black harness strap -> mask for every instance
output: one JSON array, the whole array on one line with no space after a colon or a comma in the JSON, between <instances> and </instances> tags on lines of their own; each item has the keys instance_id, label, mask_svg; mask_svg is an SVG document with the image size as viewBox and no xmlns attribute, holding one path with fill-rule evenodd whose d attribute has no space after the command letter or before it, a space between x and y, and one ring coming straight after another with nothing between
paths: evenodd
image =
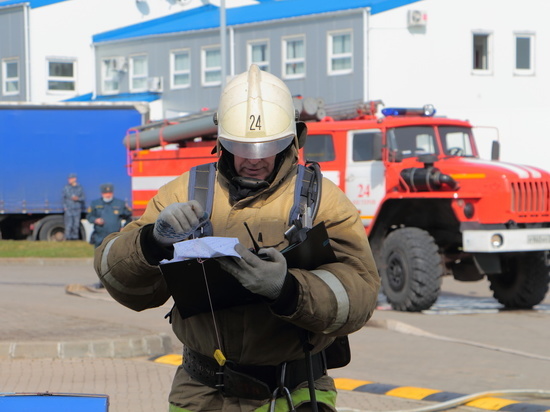
<instances>
[{"instance_id":1,"label":"black harness strap","mask_svg":"<svg viewBox=\"0 0 550 412\"><path fill-rule=\"evenodd\" d=\"M321 189L321 184L322 177L318 163L312 162L305 167L300 165L299 167L304 171L298 174L295 190L295 205L299 202L300 206L299 213L303 214L307 212L309 218L309 222L302 221L303 227L311 228L312 223L316 216L320 201ZM297 215L291 216L289 221L291 225L294 220L301 216ZM301 178L301 184L297 180ZM299 195L299 200L297 199Z\"/></svg>"},{"instance_id":2,"label":"black harness strap","mask_svg":"<svg viewBox=\"0 0 550 412\"><path fill-rule=\"evenodd\" d=\"M190 171L188 190L188 200L196 199L205 208L205 212L210 216L213 208L213 199L216 173L216 163L210 163L193 167ZM195 237L206 236L210 236L213 234L211 225L207 225L203 228L201 233L195 233Z\"/></svg>"}]
</instances>

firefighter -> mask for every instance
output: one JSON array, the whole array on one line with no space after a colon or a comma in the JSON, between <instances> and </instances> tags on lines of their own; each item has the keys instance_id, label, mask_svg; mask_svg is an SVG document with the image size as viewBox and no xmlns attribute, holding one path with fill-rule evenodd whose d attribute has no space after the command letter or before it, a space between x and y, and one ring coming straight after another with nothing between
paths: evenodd
<instances>
[{"instance_id":1,"label":"firefighter","mask_svg":"<svg viewBox=\"0 0 550 412\"><path fill-rule=\"evenodd\" d=\"M95 226L91 236L90 241L96 248L100 245L105 237L111 233L120 231L124 222L130 219L132 213L130 209L124 201L114 197L114 185L110 183L104 183L100 187L101 198L94 200L91 204L87 211L87 220Z\"/></svg>"},{"instance_id":2,"label":"firefighter","mask_svg":"<svg viewBox=\"0 0 550 412\"><path fill-rule=\"evenodd\" d=\"M235 302L233 306L210 313L206 312L184 317L173 307L170 318L175 335L184 344L183 363L176 371L169 397L170 412L213 410L257 411L278 410L335 410L336 391L333 379L328 376L323 351L338 337L357 331L371 317L377 301L379 278L365 232L357 210L340 189L329 180L323 179L320 206L314 223L324 222L337 261L322 265L314 270L288 266L280 251L289 244L285 236L289 210L293 205L300 136L305 135L305 125L298 125L290 91L280 79L252 65L248 71L233 78L222 91L217 114L218 131L217 152L219 156L215 178L212 214L208 217L201 202L188 199L189 171L163 186L149 203L142 217L123 228L120 232L109 235L95 253L95 270L109 293L123 305L138 311L163 305L171 295L159 267L160 260L172 257L173 243L191 238L195 229L208 223L214 236L237 237L240 243L234 248L243 258L219 258L220 266L259 298L249 305ZM253 244L243 223L247 223L267 258L261 258L249 249ZM304 354L304 347L310 348L311 358Z\"/></svg>"},{"instance_id":3,"label":"firefighter","mask_svg":"<svg viewBox=\"0 0 550 412\"><path fill-rule=\"evenodd\" d=\"M79 238L80 219L84 210L85 195L82 186L77 181L77 176L74 172L68 175L68 183L63 187L62 196L64 211L65 240L78 240Z\"/></svg>"}]
</instances>

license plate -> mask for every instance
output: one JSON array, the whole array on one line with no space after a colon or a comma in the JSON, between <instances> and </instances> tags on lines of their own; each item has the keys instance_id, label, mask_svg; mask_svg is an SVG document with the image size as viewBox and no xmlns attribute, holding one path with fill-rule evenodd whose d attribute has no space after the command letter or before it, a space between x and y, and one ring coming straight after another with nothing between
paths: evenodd
<instances>
[{"instance_id":1,"label":"license plate","mask_svg":"<svg viewBox=\"0 0 550 412\"><path fill-rule=\"evenodd\" d=\"M527 243L530 244L535 244L550 243L550 235L528 235L527 238Z\"/></svg>"}]
</instances>

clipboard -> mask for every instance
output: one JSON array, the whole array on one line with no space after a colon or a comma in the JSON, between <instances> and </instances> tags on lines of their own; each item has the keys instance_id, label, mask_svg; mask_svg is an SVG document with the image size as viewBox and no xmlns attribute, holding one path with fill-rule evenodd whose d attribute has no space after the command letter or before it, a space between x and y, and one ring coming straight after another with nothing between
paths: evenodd
<instances>
[{"instance_id":1,"label":"clipboard","mask_svg":"<svg viewBox=\"0 0 550 412\"><path fill-rule=\"evenodd\" d=\"M158 265L170 291L180 314L184 319L197 314L211 311L210 300L214 311L231 307L261 302L266 300L260 295L254 294L240 284L237 279L222 269L216 259L208 259L202 260L191 259L182 261L165 263ZM290 245L281 251L286 258L288 268L297 268L312 270L326 263L336 262L336 257L331 247L325 225L321 222L309 230L306 234L306 239L299 243Z\"/></svg>"}]
</instances>

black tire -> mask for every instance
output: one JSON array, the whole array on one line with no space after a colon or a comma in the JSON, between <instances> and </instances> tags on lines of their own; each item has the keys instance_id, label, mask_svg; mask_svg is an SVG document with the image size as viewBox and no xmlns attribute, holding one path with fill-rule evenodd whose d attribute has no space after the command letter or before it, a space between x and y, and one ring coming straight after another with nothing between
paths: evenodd
<instances>
[{"instance_id":1,"label":"black tire","mask_svg":"<svg viewBox=\"0 0 550 412\"><path fill-rule=\"evenodd\" d=\"M64 222L63 216L51 216L46 218L45 217L38 234L38 240L43 241L63 241L65 237L64 235L65 231Z\"/></svg>"},{"instance_id":2,"label":"black tire","mask_svg":"<svg viewBox=\"0 0 550 412\"><path fill-rule=\"evenodd\" d=\"M394 310L416 312L428 309L436 302L440 291L444 269L441 258L438 252L438 248L432 236L426 231L416 228L402 228L394 231L388 235L383 244L382 249L381 274L382 290L388 301Z\"/></svg>"},{"instance_id":3,"label":"black tire","mask_svg":"<svg viewBox=\"0 0 550 412\"><path fill-rule=\"evenodd\" d=\"M503 257L502 262L503 273L494 275L488 275L488 279L490 283L490 287L496 300L507 308L512 309L529 309L538 304L544 299L549 288L550 277L549 273L550 269L547 265L545 252L530 252L513 256Z\"/></svg>"}]
</instances>

